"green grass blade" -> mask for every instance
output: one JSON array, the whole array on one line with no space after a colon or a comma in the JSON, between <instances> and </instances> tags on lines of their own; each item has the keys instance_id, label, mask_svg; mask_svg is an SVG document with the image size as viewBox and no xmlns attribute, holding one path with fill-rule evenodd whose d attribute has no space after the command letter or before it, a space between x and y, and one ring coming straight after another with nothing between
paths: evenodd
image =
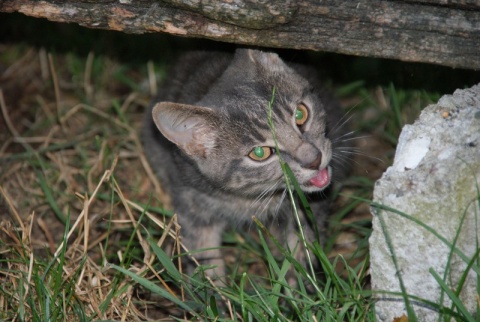
<instances>
[{"instance_id":1,"label":"green grass blade","mask_svg":"<svg viewBox=\"0 0 480 322\"><path fill-rule=\"evenodd\" d=\"M393 244L390 238L390 235L388 231L382 215L380 210L376 214L377 218L378 217L383 234L393 262L396 272L400 272L400 269L397 260ZM396 274L398 279L401 291L401 294L403 298L405 305L409 321L412 322L419 321L411 305L408 294L405 287L402 276L400 273Z\"/></svg>"},{"instance_id":2,"label":"green grass blade","mask_svg":"<svg viewBox=\"0 0 480 322\"><path fill-rule=\"evenodd\" d=\"M396 129L399 130L403 127L403 123L401 115L401 106L399 97L400 93L395 90L395 86L391 82L388 89L391 103L391 107L393 108L395 124L396 125Z\"/></svg>"},{"instance_id":3,"label":"green grass blade","mask_svg":"<svg viewBox=\"0 0 480 322\"><path fill-rule=\"evenodd\" d=\"M182 281L182 275L175 265L173 263L170 257L151 239L148 239L149 244L150 246L160 263L165 269L171 278L177 283Z\"/></svg>"},{"instance_id":4,"label":"green grass blade","mask_svg":"<svg viewBox=\"0 0 480 322\"><path fill-rule=\"evenodd\" d=\"M458 310L463 316L464 320L470 322L475 322L475 320L471 314L468 311L461 301L450 288L441 278L431 267L429 271L435 279L439 285L445 292Z\"/></svg>"},{"instance_id":5,"label":"green grass blade","mask_svg":"<svg viewBox=\"0 0 480 322\"><path fill-rule=\"evenodd\" d=\"M200 318L191 307L180 299L174 296L167 291L148 280L122 267L118 266L114 264L107 265L115 269L123 274L128 276L141 285L150 291L163 297L174 303L183 309L193 314L198 318Z\"/></svg>"},{"instance_id":6,"label":"green grass blade","mask_svg":"<svg viewBox=\"0 0 480 322\"><path fill-rule=\"evenodd\" d=\"M351 95L356 92L360 89L365 86L365 81L361 80L357 81L355 81L342 86L337 89L336 88L335 94L339 97L344 97L350 95Z\"/></svg>"},{"instance_id":7,"label":"green grass blade","mask_svg":"<svg viewBox=\"0 0 480 322\"><path fill-rule=\"evenodd\" d=\"M60 209L54 197L51 189L46 181L45 177L44 176L39 170L35 168L35 172L37 176L40 186L45 196L45 198L47 202L50 206L59 220L64 224L66 224L66 218ZM43 160L40 156L36 154L37 159L39 162L43 171L45 170L45 164Z\"/></svg>"},{"instance_id":8,"label":"green grass blade","mask_svg":"<svg viewBox=\"0 0 480 322\"><path fill-rule=\"evenodd\" d=\"M245 300L246 296L245 289L246 273L244 272L241 277L240 281L239 290L239 301L241 309L242 315L242 316L245 320L249 320L248 319Z\"/></svg>"},{"instance_id":9,"label":"green grass blade","mask_svg":"<svg viewBox=\"0 0 480 322\"><path fill-rule=\"evenodd\" d=\"M296 179L292 172L287 163L283 161L277 141L276 136L275 126L273 120L273 106L275 98L276 88L273 86L271 99L268 105L268 124L271 131L272 137L275 144L275 148L284 177L286 186L293 210L295 220L301 237L300 239L304 247L307 260L311 274L311 278L316 282L316 277L311 257L303 229L296 203L293 193L292 188L292 182L296 182ZM304 195L300 188L296 192L300 191L300 194ZM305 198L304 198L307 205L307 209L311 209L310 208L307 203ZM309 211L311 216L311 210L309 210Z\"/></svg>"}]
</instances>

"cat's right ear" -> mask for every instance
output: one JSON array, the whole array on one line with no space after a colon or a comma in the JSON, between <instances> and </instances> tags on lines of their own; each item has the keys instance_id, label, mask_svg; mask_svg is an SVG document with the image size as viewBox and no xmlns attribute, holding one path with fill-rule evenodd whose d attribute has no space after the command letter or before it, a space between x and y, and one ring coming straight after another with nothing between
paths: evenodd
<instances>
[{"instance_id":1,"label":"cat's right ear","mask_svg":"<svg viewBox=\"0 0 480 322\"><path fill-rule=\"evenodd\" d=\"M155 105L152 112L153 119L157 127L166 138L175 144L188 155L197 158L201 157L205 158L210 154L215 146L216 136L216 129L215 122L216 116L212 110L208 108L185 104L166 102L162 102Z\"/></svg>"}]
</instances>

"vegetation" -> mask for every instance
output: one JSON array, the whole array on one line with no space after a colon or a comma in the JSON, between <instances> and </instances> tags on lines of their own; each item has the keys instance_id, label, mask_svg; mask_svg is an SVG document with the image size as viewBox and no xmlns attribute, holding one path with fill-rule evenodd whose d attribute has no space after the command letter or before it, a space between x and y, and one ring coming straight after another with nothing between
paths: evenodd
<instances>
[{"instance_id":1,"label":"vegetation","mask_svg":"<svg viewBox=\"0 0 480 322\"><path fill-rule=\"evenodd\" d=\"M128 65L103 56L63 53L53 54L45 50L17 44L0 46L0 107L5 125L0 132L0 253L0 320L25 321L129 321L170 318L182 320L290 321L374 321L374 301L369 288L367 239L370 233L369 201L374 182L390 162L401 126L415 118L421 108L439 96L416 90L399 90L392 86L368 88L362 81L335 87L357 132L355 142L358 148L351 157L356 169L337 193L336 208L330 223L332 233L324 249L316 243L308 246L313 260L320 262L321 274L299 264L288 251L276 243L261 224L251 225L257 233L229 232L224 239L224 255L231 274L226 285L215 284L203 273L209 268L199 266L194 276L183 275L180 263L189 253L182 247L175 215L168 208L168 201L144 157L138 135L144 113L160 79L166 78L163 62ZM294 268L297 286L290 285L286 276L290 267ZM278 251L284 256L278 260Z\"/></svg>"}]
</instances>

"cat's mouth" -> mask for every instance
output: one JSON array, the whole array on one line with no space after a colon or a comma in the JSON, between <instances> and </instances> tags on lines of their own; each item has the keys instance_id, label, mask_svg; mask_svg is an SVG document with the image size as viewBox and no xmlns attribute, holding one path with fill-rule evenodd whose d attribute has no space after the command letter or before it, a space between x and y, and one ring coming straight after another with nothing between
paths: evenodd
<instances>
[{"instance_id":1,"label":"cat's mouth","mask_svg":"<svg viewBox=\"0 0 480 322\"><path fill-rule=\"evenodd\" d=\"M317 174L309 180L307 186L309 186L312 188L316 187L317 188L321 190L325 189L330 183L331 181L331 171L332 173L331 167L327 167L320 170L319 170Z\"/></svg>"}]
</instances>

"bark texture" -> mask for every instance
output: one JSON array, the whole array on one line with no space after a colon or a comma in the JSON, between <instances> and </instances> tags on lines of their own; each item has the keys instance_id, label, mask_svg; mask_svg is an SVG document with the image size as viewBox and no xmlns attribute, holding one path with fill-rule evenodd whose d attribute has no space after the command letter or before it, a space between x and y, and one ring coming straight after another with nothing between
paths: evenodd
<instances>
[{"instance_id":1,"label":"bark texture","mask_svg":"<svg viewBox=\"0 0 480 322\"><path fill-rule=\"evenodd\" d=\"M424 62L469 69L480 69L480 0L392 0L388 1L372 0L282 0L84 0L48 1L30 0L0 0L0 12L19 12L30 16L45 18L53 21L75 23L86 27L108 29L132 33L162 32L189 37L200 37L246 45L303 49L376 57L389 58L415 62Z\"/></svg>"}]
</instances>

